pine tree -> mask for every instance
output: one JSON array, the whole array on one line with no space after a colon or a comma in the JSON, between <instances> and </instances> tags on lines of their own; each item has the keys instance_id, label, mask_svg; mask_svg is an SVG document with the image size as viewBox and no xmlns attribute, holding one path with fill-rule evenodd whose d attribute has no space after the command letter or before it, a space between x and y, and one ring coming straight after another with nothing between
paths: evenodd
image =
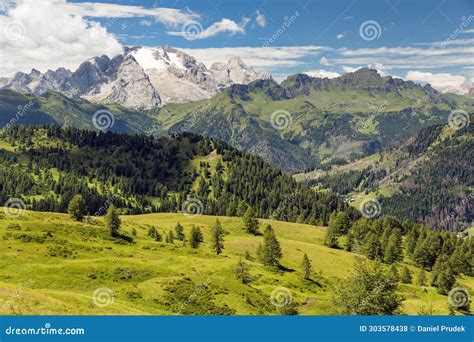
<instances>
[{"instance_id":1,"label":"pine tree","mask_svg":"<svg viewBox=\"0 0 474 342\"><path fill-rule=\"evenodd\" d=\"M408 267L406 266L404 266L403 270L402 268L401 278L401 282L405 284L411 284L412 282L412 274Z\"/></svg>"},{"instance_id":2,"label":"pine tree","mask_svg":"<svg viewBox=\"0 0 474 342\"><path fill-rule=\"evenodd\" d=\"M395 263L393 263L390 268L389 275L392 281L398 283L400 279L400 277L398 269Z\"/></svg>"},{"instance_id":3,"label":"pine tree","mask_svg":"<svg viewBox=\"0 0 474 342\"><path fill-rule=\"evenodd\" d=\"M183 226L178 222L174 228L175 232L176 239L181 240L179 241L184 241L185 237L184 230Z\"/></svg>"},{"instance_id":4,"label":"pine tree","mask_svg":"<svg viewBox=\"0 0 474 342\"><path fill-rule=\"evenodd\" d=\"M203 240L203 235L199 227L193 226L191 230L190 235L189 241L191 248L198 248L201 242L202 244Z\"/></svg>"},{"instance_id":5,"label":"pine tree","mask_svg":"<svg viewBox=\"0 0 474 342\"><path fill-rule=\"evenodd\" d=\"M336 212L333 212L330 216L329 222L329 226L334 232L337 236L343 235L347 234L348 231L350 226L350 221L348 216L347 213L340 211Z\"/></svg>"},{"instance_id":6,"label":"pine tree","mask_svg":"<svg viewBox=\"0 0 474 342\"><path fill-rule=\"evenodd\" d=\"M249 266L244 262L240 259L237 265L236 270L236 276L242 283L243 284L247 284L249 281Z\"/></svg>"},{"instance_id":7,"label":"pine tree","mask_svg":"<svg viewBox=\"0 0 474 342\"><path fill-rule=\"evenodd\" d=\"M369 259L374 260L378 259L382 257L382 247L380 241L378 237L375 233L369 233L366 237L364 245L364 250L365 254Z\"/></svg>"},{"instance_id":8,"label":"pine tree","mask_svg":"<svg viewBox=\"0 0 474 342\"><path fill-rule=\"evenodd\" d=\"M401 242L399 239L397 234L393 233L390 237L386 246L384 254L384 262L390 264L400 260L402 256L401 246Z\"/></svg>"},{"instance_id":9,"label":"pine tree","mask_svg":"<svg viewBox=\"0 0 474 342\"><path fill-rule=\"evenodd\" d=\"M371 263L361 259L357 259L355 266L355 273L350 277L340 282L336 287L334 298L334 303L339 313L346 315L393 315L397 313L403 301L403 297L397 294L398 283L394 282L379 262Z\"/></svg>"},{"instance_id":10,"label":"pine tree","mask_svg":"<svg viewBox=\"0 0 474 342\"><path fill-rule=\"evenodd\" d=\"M105 218L106 226L110 231L112 237L116 237L119 235L119 231L121 223L121 221L119 217L116 209L114 205L112 203L109 207Z\"/></svg>"},{"instance_id":11,"label":"pine tree","mask_svg":"<svg viewBox=\"0 0 474 342\"><path fill-rule=\"evenodd\" d=\"M240 201L237 210L237 216L241 217L245 214L249 207L247 203L244 201Z\"/></svg>"},{"instance_id":12,"label":"pine tree","mask_svg":"<svg viewBox=\"0 0 474 342\"><path fill-rule=\"evenodd\" d=\"M155 227L149 227L148 232L148 236L152 237L150 238L155 238L156 234L156 230Z\"/></svg>"},{"instance_id":13,"label":"pine tree","mask_svg":"<svg viewBox=\"0 0 474 342\"><path fill-rule=\"evenodd\" d=\"M224 249L224 238L225 232L222 227L220 222L217 218L216 222L211 229L211 240L212 248L215 252L217 255L221 254L223 249Z\"/></svg>"},{"instance_id":14,"label":"pine tree","mask_svg":"<svg viewBox=\"0 0 474 342\"><path fill-rule=\"evenodd\" d=\"M436 285L438 293L445 295L447 295L454 285L456 281L456 278L454 273L451 267L447 267L446 269L441 272L438 276L436 281Z\"/></svg>"},{"instance_id":15,"label":"pine tree","mask_svg":"<svg viewBox=\"0 0 474 342\"><path fill-rule=\"evenodd\" d=\"M170 230L167 235L166 242L171 244L174 243L175 238L174 234L172 230Z\"/></svg>"},{"instance_id":16,"label":"pine tree","mask_svg":"<svg viewBox=\"0 0 474 342\"><path fill-rule=\"evenodd\" d=\"M329 226L326 230L325 245L326 245L331 248L338 248L338 235L334 228L330 227Z\"/></svg>"},{"instance_id":17,"label":"pine tree","mask_svg":"<svg viewBox=\"0 0 474 342\"><path fill-rule=\"evenodd\" d=\"M254 210L252 207L248 207L243 217L244 226L246 231L251 234L256 235L259 233L258 230L258 220L256 219L256 215Z\"/></svg>"},{"instance_id":18,"label":"pine tree","mask_svg":"<svg viewBox=\"0 0 474 342\"><path fill-rule=\"evenodd\" d=\"M420 269L417 276L417 281L418 285L423 286L425 286L427 282L426 273L424 269L422 268L420 268Z\"/></svg>"},{"instance_id":19,"label":"pine tree","mask_svg":"<svg viewBox=\"0 0 474 342\"><path fill-rule=\"evenodd\" d=\"M276 237L273 229L271 225L267 225L264 233L262 249L261 254L262 261L264 265L271 266L279 266L279 261L282 257L281 247Z\"/></svg>"},{"instance_id":20,"label":"pine tree","mask_svg":"<svg viewBox=\"0 0 474 342\"><path fill-rule=\"evenodd\" d=\"M69 214L74 220L78 221L82 221L82 220L86 214L87 216L87 210L85 202L82 196L80 195L75 195L70 202L67 210Z\"/></svg>"},{"instance_id":21,"label":"pine tree","mask_svg":"<svg viewBox=\"0 0 474 342\"><path fill-rule=\"evenodd\" d=\"M351 252L354 250L354 237L352 233L350 231L347 235L347 238L345 248L346 251Z\"/></svg>"},{"instance_id":22,"label":"pine tree","mask_svg":"<svg viewBox=\"0 0 474 342\"><path fill-rule=\"evenodd\" d=\"M160 233L157 231L156 230L155 235L154 237L155 241L160 242L162 241L162 237Z\"/></svg>"},{"instance_id":23,"label":"pine tree","mask_svg":"<svg viewBox=\"0 0 474 342\"><path fill-rule=\"evenodd\" d=\"M303 279L308 280L311 278L312 268L311 262L310 261L306 253L305 253L303 257L302 264L301 266L303 271Z\"/></svg>"}]
</instances>

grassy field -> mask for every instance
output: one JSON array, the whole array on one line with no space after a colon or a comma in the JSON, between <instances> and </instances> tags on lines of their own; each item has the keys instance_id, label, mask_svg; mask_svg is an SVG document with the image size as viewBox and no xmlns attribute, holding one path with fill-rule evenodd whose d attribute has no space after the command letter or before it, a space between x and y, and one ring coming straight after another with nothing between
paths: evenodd
<instances>
[{"instance_id":1,"label":"grassy field","mask_svg":"<svg viewBox=\"0 0 474 342\"><path fill-rule=\"evenodd\" d=\"M351 273L356 254L328 248L322 244L326 228L299 224L270 221L283 248L282 269L266 268L255 260L257 247L262 238L244 233L240 218L219 217L226 232L224 253L218 257L212 253L210 246L210 228L217 218L205 215L187 217L181 214L153 214L122 217L122 229L131 235L134 228L137 233L134 243L120 243L110 238L102 218L92 218L89 223L73 222L68 215L27 211L22 217L10 218L0 213L0 314L99 314L156 314L161 315L231 313L242 315L265 315L278 314L278 310L270 302L271 293L280 287L289 289L293 301L302 315L323 315L336 313L332 300L334 284ZM411 285L400 285L400 291L405 297L402 310L406 315L430 312L434 314L448 314L448 297L437 294L434 288ZM174 244L155 241L146 234L152 225L163 236L179 222L183 225L187 235L194 224L202 228L205 242L196 251L176 240ZM248 251L253 259L245 260L250 266L251 282L243 285L235 278L235 266L239 259L244 257ZM304 253L308 254L314 267L313 281L302 281L300 265ZM474 278L462 278L459 283L470 291L474 291ZM108 300L113 295L115 301ZM416 268L409 265L415 273ZM101 306L96 303L111 305Z\"/></svg>"}]
</instances>

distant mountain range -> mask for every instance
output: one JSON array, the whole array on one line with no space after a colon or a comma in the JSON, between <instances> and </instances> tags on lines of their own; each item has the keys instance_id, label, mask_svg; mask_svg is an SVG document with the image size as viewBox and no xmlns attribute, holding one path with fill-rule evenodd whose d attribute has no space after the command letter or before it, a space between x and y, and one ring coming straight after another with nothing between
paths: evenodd
<instances>
[{"instance_id":1,"label":"distant mountain range","mask_svg":"<svg viewBox=\"0 0 474 342\"><path fill-rule=\"evenodd\" d=\"M207 68L192 57L171 47L147 48L128 48L124 54L111 59L105 56L84 62L75 72L60 69L42 74L35 70L28 74L18 73L4 84L4 89L0 91L0 124L5 125L30 101L33 105L15 123L55 123L82 128L95 129L92 119L94 113L103 109L111 112L116 122L107 129L120 132L139 132L158 136L190 132L219 139L243 150L259 156L288 173L297 173L341 163L349 162L392 146L406 137L426 127L446 123L451 112L456 109L472 111L474 100L464 96L440 93L429 85L422 86L413 82L381 75L375 70L364 68L333 79L311 77L304 74L291 75L279 85L268 73L258 74L236 57L225 64L221 63Z\"/></svg>"},{"instance_id":2,"label":"distant mountain range","mask_svg":"<svg viewBox=\"0 0 474 342\"><path fill-rule=\"evenodd\" d=\"M9 79L4 78L0 82L0 88L13 90L18 92L41 95L49 91L56 91L74 99L82 98L95 102L120 104L132 108L142 108L148 109L168 103L179 103L195 101L209 98L216 94L222 89L233 84L246 84L254 80L264 78L271 78L270 73L257 73L243 62L239 57L233 57L226 63L215 63L209 69L204 65L191 56L177 49L167 46L153 48L143 47L126 48L122 54L116 56L111 59L105 55L92 58L84 62L73 72L64 68L49 70L44 74L34 68L30 73L18 72Z\"/></svg>"}]
</instances>

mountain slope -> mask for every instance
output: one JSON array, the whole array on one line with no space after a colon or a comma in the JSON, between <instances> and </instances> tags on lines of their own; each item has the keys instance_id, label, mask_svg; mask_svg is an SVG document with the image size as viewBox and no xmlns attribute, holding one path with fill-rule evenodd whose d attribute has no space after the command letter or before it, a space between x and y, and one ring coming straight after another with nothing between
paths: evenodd
<instances>
[{"instance_id":1,"label":"mountain slope","mask_svg":"<svg viewBox=\"0 0 474 342\"><path fill-rule=\"evenodd\" d=\"M375 70L362 69L334 79L320 79L301 74L291 76L280 85L271 80L259 80L246 85L234 85L209 100L192 104L164 106L157 117L162 125L158 134L185 130L218 138L258 155L287 172L293 173L311 169L319 165L330 164L343 160L350 161L390 146L425 127L446 122L449 114L455 108L468 108L473 102L460 96L454 99L437 92L428 85L423 87L414 83L388 77L381 77Z\"/></svg>"},{"instance_id":2,"label":"mountain slope","mask_svg":"<svg viewBox=\"0 0 474 342\"><path fill-rule=\"evenodd\" d=\"M1 81L0 88L13 90L18 92L41 95L48 91L56 91L72 98L84 98L94 102L120 104L126 107L148 109L160 106L164 103L179 103L190 102L210 98L224 88L234 84L248 83L260 78L269 78L267 74L258 74L237 57L232 58L226 63L215 64L209 69L191 56L177 49L167 46L160 46L155 48L145 47L138 47L126 48L123 53L112 58L104 55L84 61L74 72L61 68L54 71L49 70L44 74L34 69L28 74L21 72L16 73L12 78Z\"/></svg>"},{"instance_id":3,"label":"mountain slope","mask_svg":"<svg viewBox=\"0 0 474 342\"><path fill-rule=\"evenodd\" d=\"M201 213L232 216L247 206L253 207L258 216L264 218L271 216L282 220L322 224L327 223L331 212L338 210L346 210L352 218L357 216L356 212L331 192L317 192L298 184L289 176L270 166L261 159L241 152L223 143L189 134L175 138L169 137L158 139L143 135L132 135L86 131L73 128L62 129L57 126L33 127L17 125L3 131L0 137L0 190L0 202L4 203L10 198L20 198L33 210L65 212L69 202L74 195L81 193L86 200L89 213L96 213L111 198L122 211L128 213L161 212L197 210Z\"/></svg>"},{"instance_id":4,"label":"mountain slope","mask_svg":"<svg viewBox=\"0 0 474 342\"><path fill-rule=\"evenodd\" d=\"M474 161L473 157L474 143L474 128L472 124L473 117L471 114L470 123L466 127L456 130L447 125L440 125L427 128L408 138L396 146L351 164L333 167L328 173L323 171L310 174L306 178L313 176L312 184L331 189L354 199L357 205L367 197L377 196L383 212L426 223L435 228L455 231L462 230L472 225L474 217L473 207L474 195Z\"/></svg>"}]
</instances>

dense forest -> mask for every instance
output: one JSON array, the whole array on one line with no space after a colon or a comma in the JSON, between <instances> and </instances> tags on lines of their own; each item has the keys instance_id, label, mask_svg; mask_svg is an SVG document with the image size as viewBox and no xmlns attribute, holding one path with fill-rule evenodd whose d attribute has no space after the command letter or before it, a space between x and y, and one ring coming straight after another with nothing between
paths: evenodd
<instances>
[{"instance_id":1,"label":"dense forest","mask_svg":"<svg viewBox=\"0 0 474 342\"><path fill-rule=\"evenodd\" d=\"M472 125L456 131L451 129L446 125L439 125L424 129L395 147L383 151L375 162L363 169L352 170L346 166L343 172L334 171L319 179L311 181L311 185L315 185L332 190L337 193L345 195L355 192L375 192L385 213L425 223L436 229L452 231L460 231L466 228L474 220L473 207L474 194L472 190L474 185L474 157L472 153L474 149L474 129ZM384 189L391 189L391 193L383 195L378 194Z\"/></svg>"},{"instance_id":2,"label":"dense forest","mask_svg":"<svg viewBox=\"0 0 474 342\"><path fill-rule=\"evenodd\" d=\"M13 126L2 133L1 142L8 147L0 151L0 176L1 202L13 197L22 199L31 210L65 212L69 203L74 195L81 194L85 200L89 214L103 213L105 204L112 202L125 213L181 212L189 199L199 202L199 212L205 214L235 216L250 205L259 217L314 224L327 224L330 213L339 210L346 211L352 219L359 214L331 192L316 192L303 186L259 158L239 151L224 143L190 134L173 137L154 138L149 136L96 132L71 128L62 129L57 126ZM212 152L220 157L214 171L210 171L208 163L202 162L196 166L191 162L196 158L206 156Z\"/></svg>"}]
</instances>

